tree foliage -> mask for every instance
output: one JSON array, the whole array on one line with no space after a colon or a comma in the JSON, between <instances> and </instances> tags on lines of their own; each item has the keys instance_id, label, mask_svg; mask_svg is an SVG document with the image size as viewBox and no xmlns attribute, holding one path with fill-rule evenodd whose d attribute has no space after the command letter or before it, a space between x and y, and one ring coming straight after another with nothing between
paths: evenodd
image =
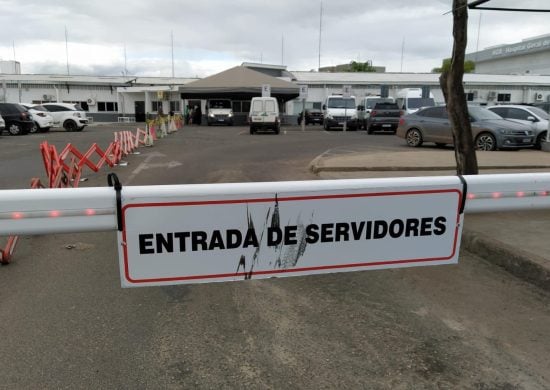
<instances>
[{"instance_id":1,"label":"tree foliage","mask_svg":"<svg viewBox=\"0 0 550 390\"><path fill-rule=\"evenodd\" d=\"M440 73L447 72L450 70L451 64L451 58L445 58L447 59L443 59L441 67L434 68L432 69L432 73ZM464 62L464 73L472 73L475 69L475 64L473 61L467 60L465 61Z\"/></svg>"},{"instance_id":2,"label":"tree foliage","mask_svg":"<svg viewBox=\"0 0 550 390\"><path fill-rule=\"evenodd\" d=\"M350 63L349 72L375 72L375 68L372 66L370 61L364 62L365 63L360 62L352 61Z\"/></svg>"}]
</instances>

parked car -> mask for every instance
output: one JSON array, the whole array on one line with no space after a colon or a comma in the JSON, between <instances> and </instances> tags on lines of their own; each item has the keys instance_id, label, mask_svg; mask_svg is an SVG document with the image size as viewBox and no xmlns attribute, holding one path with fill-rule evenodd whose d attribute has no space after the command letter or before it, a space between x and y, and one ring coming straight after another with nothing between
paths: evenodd
<instances>
[{"instance_id":1,"label":"parked car","mask_svg":"<svg viewBox=\"0 0 550 390\"><path fill-rule=\"evenodd\" d=\"M5 128L5 122L2 116L0 114L0 134L2 133Z\"/></svg>"},{"instance_id":2,"label":"parked car","mask_svg":"<svg viewBox=\"0 0 550 390\"><path fill-rule=\"evenodd\" d=\"M516 121L532 127L535 133L536 140L535 145L535 149L541 149L541 143L545 140L547 136L548 122L550 117L549 114L540 108L532 106L516 105L500 105L488 107L488 109L504 118Z\"/></svg>"},{"instance_id":3,"label":"parked car","mask_svg":"<svg viewBox=\"0 0 550 390\"><path fill-rule=\"evenodd\" d=\"M210 99L206 101L207 119L207 125L210 126L214 124L225 124L229 126L233 126L234 115L233 113L231 100L227 99Z\"/></svg>"},{"instance_id":4,"label":"parked car","mask_svg":"<svg viewBox=\"0 0 550 390\"><path fill-rule=\"evenodd\" d=\"M0 103L0 114L3 118L5 122L5 128L10 135L17 135L28 134L32 128L33 122L31 118L30 114L27 109L19 104L11 103Z\"/></svg>"},{"instance_id":5,"label":"parked car","mask_svg":"<svg viewBox=\"0 0 550 390\"><path fill-rule=\"evenodd\" d=\"M47 109L40 105L36 105L26 104L22 103L21 105L26 108L27 108L29 112L34 123L29 133L46 132L50 130L53 125L53 118L50 114Z\"/></svg>"},{"instance_id":6,"label":"parked car","mask_svg":"<svg viewBox=\"0 0 550 390\"><path fill-rule=\"evenodd\" d=\"M54 121L54 127L62 127L67 131L82 131L88 123L85 111L77 104L71 103L43 103L42 106L46 108L50 113Z\"/></svg>"},{"instance_id":7,"label":"parked car","mask_svg":"<svg viewBox=\"0 0 550 390\"><path fill-rule=\"evenodd\" d=\"M513 149L533 147L535 141L534 132L529 126L505 119L484 108L470 106L468 108L475 145L478 150L490 151L498 149ZM434 142L438 147L453 143L453 138L451 126L445 106L438 106L422 109L413 114L404 116L400 120L396 135L406 140L407 144L412 147L419 147L425 142Z\"/></svg>"},{"instance_id":8,"label":"parked car","mask_svg":"<svg viewBox=\"0 0 550 390\"><path fill-rule=\"evenodd\" d=\"M403 111L401 111L396 103L386 102L379 102L371 110L369 116L366 120L366 129L368 134L370 134L376 130L386 131L386 129L395 133L398 126L400 117L403 115Z\"/></svg>"},{"instance_id":9,"label":"parked car","mask_svg":"<svg viewBox=\"0 0 550 390\"><path fill-rule=\"evenodd\" d=\"M305 124L308 125L311 123L315 124L319 124L322 125L323 123L323 114L321 110L319 109L306 109L305 112ZM300 125L302 121L303 111L298 114L297 122Z\"/></svg>"}]
</instances>

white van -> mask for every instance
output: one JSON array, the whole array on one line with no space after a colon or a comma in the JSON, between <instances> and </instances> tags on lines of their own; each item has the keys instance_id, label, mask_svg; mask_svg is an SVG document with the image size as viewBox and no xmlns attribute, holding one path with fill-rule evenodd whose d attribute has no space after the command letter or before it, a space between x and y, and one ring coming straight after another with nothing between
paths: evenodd
<instances>
[{"instance_id":1,"label":"white van","mask_svg":"<svg viewBox=\"0 0 550 390\"><path fill-rule=\"evenodd\" d=\"M232 104L231 100L227 99L208 99L206 103L207 117L207 122L208 126L215 124L225 124L231 126L233 125L233 115Z\"/></svg>"},{"instance_id":2,"label":"white van","mask_svg":"<svg viewBox=\"0 0 550 390\"><path fill-rule=\"evenodd\" d=\"M344 97L341 95L332 95L327 97L323 105L324 127L325 130L330 130L331 127L343 127L345 121L346 127L350 130L356 130L359 126L356 105L356 101L354 96Z\"/></svg>"},{"instance_id":3,"label":"white van","mask_svg":"<svg viewBox=\"0 0 550 390\"><path fill-rule=\"evenodd\" d=\"M424 107L431 107L435 106L434 95L430 92L428 98L422 98L422 88L406 88L398 91L396 101L399 108L409 114L413 113Z\"/></svg>"},{"instance_id":4,"label":"white van","mask_svg":"<svg viewBox=\"0 0 550 390\"><path fill-rule=\"evenodd\" d=\"M258 130L273 130L278 135L280 131L280 120L278 103L275 97L253 97L251 101L249 116L250 134L254 134Z\"/></svg>"}]
</instances>

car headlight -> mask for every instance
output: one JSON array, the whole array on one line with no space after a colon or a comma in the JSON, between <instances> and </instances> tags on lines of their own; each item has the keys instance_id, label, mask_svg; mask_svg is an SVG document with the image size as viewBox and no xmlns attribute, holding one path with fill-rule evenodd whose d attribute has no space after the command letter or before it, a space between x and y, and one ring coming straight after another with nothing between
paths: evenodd
<instances>
[{"instance_id":1,"label":"car headlight","mask_svg":"<svg viewBox=\"0 0 550 390\"><path fill-rule=\"evenodd\" d=\"M231 117L233 116L233 113L234 112L230 111L228 116Z\"/></svg>"},{"instance_id":2,"label":"car headlight","mask_svg":"<svg viewBox=\"0 0 550 390\"><path fill-rule=\"evenodd\" d=\"M209 115L209 117L214 117L215 116L213 112L210 112Z\"/></svg>"},{"instance_id":3,"label":"car headlight","mask_svg":"<svg viewBox=\"0 0 550 390\"><path fill-rule=\"evenodd\" d=\"M333 119L333 118L332 114L327 114L326 117L328 119Z\"/></svg>"},{"instance_id":4,"label":"car headlight","mask_svg":"<svg viewBox=\"0 0 550 390\"><path fill-rule=\"evenodd\" d=\"M513 130L503 129L498 129L499 133L506 135L511 135L513 134Z\"/></svg>"}]
</instances>

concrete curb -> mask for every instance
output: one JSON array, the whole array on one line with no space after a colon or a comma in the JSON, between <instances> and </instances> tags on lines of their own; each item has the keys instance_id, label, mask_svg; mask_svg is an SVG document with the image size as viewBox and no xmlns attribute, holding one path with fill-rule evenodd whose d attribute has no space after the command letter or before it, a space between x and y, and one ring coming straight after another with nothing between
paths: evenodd
<instances>
[{"instance_id":1,"label":"concrete curb","mask_svg":"<svg viewBox=\"0 0 550 390\"><path fill-rule=\"evenodd\" d=\"M540 265L548 261L539 256L511 246L500 241L492 239L480 232L464 230L462 237L462 248L503 268L515 276L525 281L535 285L545 290L550 291L550 270Z\"/></svg>"},{"instance_id":2,"label":"concrete curb","mask_svg":"<svg viewBox=\"0 0 550 390\"><path fill-rule=\"evenodd\" d=\"M408 172L413 171L456 171L456 165L450 166L392 166L371 167L357 166L344 166L340 167L330 166L319 166L312 162L309 167L312 172L316 174L322 172L357 172L361 171L378 172L389 172L404 171ZM521 169L550 169L550 165L512 165L506 166L496 165L494 166L479 166L479 170L507 170L512 169L516 170Z\"/></svg>"}]
</instances>

